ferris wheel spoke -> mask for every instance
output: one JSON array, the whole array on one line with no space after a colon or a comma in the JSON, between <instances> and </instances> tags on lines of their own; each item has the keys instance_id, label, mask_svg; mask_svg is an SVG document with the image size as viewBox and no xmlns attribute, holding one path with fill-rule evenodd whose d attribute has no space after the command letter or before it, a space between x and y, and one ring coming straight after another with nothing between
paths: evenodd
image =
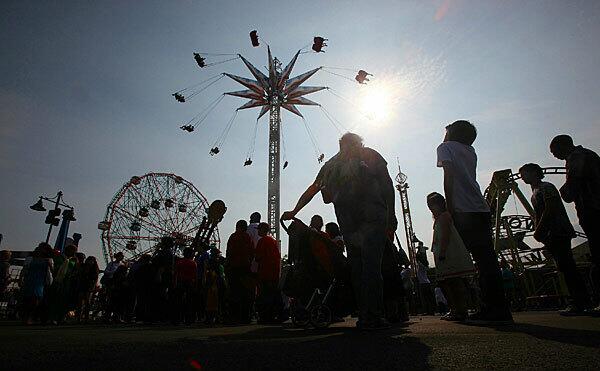
<instances>
[{"instance_id":1,"label":"ferris wheel spoke","mask_svg":"<svg viewBox=\"0 0 600 371\"><path fill-rule=\"evenodd\" d=\"M161 193L161 186L157 183L155 178L153 177L152 176L152 181L154 182L156 189L161 199L165 200L169 197L162 196L164 195ZM166 209L164 213L170 222L173 228L177 228L176 227L170 214Z\"/></svg>"},{"instance_id":2,"label":"ferris wheel spoke","mask_svg":"<svg viewBox=\"0 0 600 371\"><path fill-rule=\"evenodd\" d=\"M199 229L200 225L199 223L198 225L188 229L182 232L182 233L186 235L191 233L194 232L195 232Z\"/></svg>"},{"instance_id":3,"label":"ferris wheel spoke","mask_svg":"<svg viewBox=\"0 0 600 371\"><path fill-rule=\"evenodd\" d=\"M140 205L144 205L145 206L150 205L151 200L145 198L136 187L132 187L132 188L135 192L140 198L142 202L140 202Z\"/></svg>"},{"instance_id":4,"label":"ferris wheel spoke","mask_svg":"<svg viewBox=\"0 0 600 371\"><path fill-rule=\"evenodd\" d=\"M187 214L177 225L177 230L182 231L180 230L184 229L184 225L186 225L186 229L189 223L193 220L193 217L197 208L197 206L192 209L187 211L186 214ZM189 200L189 195L188 195L185 203L186 205L191 206Z\"/></svg>"},{"instance_id":5,"label":"ferris wheel spoke","mask_svg":"<svg viewBox=\"0 0 600 371\"><path fill-rule=\"evenodd\" d=\"M201 202L194 207L190 213L190 215L187 219L187 220L184 227L183 224L180 229L181 230L187 230L194 221L194 220L198 218L192 217L196 215L195 213L198 208L199 207L203 205L203 203ZM201 220L199 224L198 222L198 227L201 222ZM182 233L187 234L186 232L182 232Z\"/></svg>"},{"instance_id":6,"label":"ferris wheel spoke","mask_svg":"<svg viewBox=\"0 0 600 371\"><path fill-rule=\"evenodd\" d=\"M123 209L119 206L115 205L115 210L117 210L132 218L137 219L137 216L124 209ZM158 230L165 233L169 234L170 233L166 230L152 223L149 223Z\"/></svg>"},{"instance_id":7,"label":"ferris wheel spoke","mask_svg":"<svg viewBox=\"0 0 600 371\"><path fill-rule=\"evenodd\" d=\"M118 235L114 235L110 238L117 240L138 240L151 241L155 241L159 242L160 241L160 237L145 236L136 236Z\"/></svg>"}]
</instances>

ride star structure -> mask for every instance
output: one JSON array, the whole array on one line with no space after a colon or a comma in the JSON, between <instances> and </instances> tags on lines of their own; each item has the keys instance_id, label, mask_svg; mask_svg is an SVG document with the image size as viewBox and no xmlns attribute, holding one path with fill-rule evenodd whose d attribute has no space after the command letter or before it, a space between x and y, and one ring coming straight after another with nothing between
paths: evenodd
<instances>
[{"instance_id":1,"label":"ride star structure","mask_svg":"<svg viewBox=\"0 0 600 371\"><path fill-rule=\"evenodd\" d=\"M239 110L257 107L261 107L257 120L268 112L270 113L269 124L268 192L268 222L277 241L280 241L279 228L280 205L281 133L281 108L286 110L298 116L303 117L296 106L303 105L318 106L319 104L302 96L326 89L324 86L311 86L301 87L302 84L321 69L321 67L314 69L290 79L290 75L301 51L298 51L288 65L282 70L280 61L273 57L268 47L268 56L269 76L265 75L242 56L239 56L256 80L253 80L230 74L224 74L249 89L224 94L251 99L246 103L237 109Z\"/></svg>"},{"instance_id":2,"label":"ride star structure","mask_svg":"<svg viewBox=\"0 0 600 371\"><path fill-rule=\"evenodd\" d=\"M332 67L318 67L294 77L290 77L296 63L301 54L310 52L319 53L323 52L327 39L317 35L313 40L311 50L306 50L308 46L297 51L289 63L283 69L281 62L272 55L270 48L267 44L268 68L268 75L262 72L240 54L226 54L194 53L194 58L200 69L240 59L252 75L253 79L227 73L222 73L176 92L172 94L178 102L183 103L203 92L222 78L227 77L244 86L245 90L226 92L213 101L200 113L179 128L191 134L199 126L216 107L226 95L249 99L246 103L237 108L209 152L212 157L218 155L239 111L254 108L260 108L255 127L252 142L243 165L251 166L258 123L260 118L269 113L269 125L267 219L272 229L273 236L280 242L279 220L280 214L280 170L287 168L289 164L285 157L285 144L282 131L282 109L288 111L302 119L313 146L318 162L323 162L326 156L319 150L317 142L297 106L317 106L322 110L325 116L338 132L342 132L343 125L337 120L320 104L304 96L324 90L329 91L338 98L349 101L337 93L332 92L329 86L302 86L305 82L321 70L346 79L358 84L365 84L368 76L373 76L364 70L340 68L336 69L356 71L357 75L354 79L329 71ZM261 45L256 29L249 34L253 48ZM211 56L225 56L226 60L207 63L206 59ZM283 167L281 163L282 145L283 143Z\"/></svg>"}]
</instances>

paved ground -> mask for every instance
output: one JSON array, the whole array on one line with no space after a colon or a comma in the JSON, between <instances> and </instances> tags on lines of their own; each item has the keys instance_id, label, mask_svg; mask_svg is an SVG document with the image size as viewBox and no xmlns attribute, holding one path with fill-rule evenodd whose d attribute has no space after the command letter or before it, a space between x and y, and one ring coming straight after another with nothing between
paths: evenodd
<instances>
[{"instance_id":1,"label":"paved ground","mask_svg":"<svg viewBox=\"0 0 600 371\"><path fill-rule=\"evenodd\" d=\"M293 329L287 326L248 326L219 328L158 326L146 327L135 326L69 325L58 327L28 327L6 323L0 323L0 370L36 369L41 370L231 370L275 370L298 369L307 370L336 369L347 370L436 369L485 369L496 368L517 370L524 369L600 369L600 318L565 318L549 312L532 312L515 314L516 325L491 328L470 326L440 321L437 317L414 317L408 324L377 332L362 332L353 328L353 320L324 330Z\"/></svg>"}]
</instances>

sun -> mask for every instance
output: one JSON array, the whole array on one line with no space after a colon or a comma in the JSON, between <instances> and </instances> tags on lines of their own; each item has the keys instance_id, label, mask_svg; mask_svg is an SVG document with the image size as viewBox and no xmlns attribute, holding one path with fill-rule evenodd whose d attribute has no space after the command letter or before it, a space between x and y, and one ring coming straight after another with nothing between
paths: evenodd
<instances>
[{"instance_id":1,"label":"sun","mask_svg":"<svg viewBox=\"0 0 600 371\"><path fill-rule=\"evenodd\" d=\"M384 123L389 119L393 109L392 101L393 99L391 89L382 83L377 83L373 82L368 85L364 85L361 90L362 90L359 100L359 108L362 113L370 119L378 123Z\"/></svg>"}]
</instances>

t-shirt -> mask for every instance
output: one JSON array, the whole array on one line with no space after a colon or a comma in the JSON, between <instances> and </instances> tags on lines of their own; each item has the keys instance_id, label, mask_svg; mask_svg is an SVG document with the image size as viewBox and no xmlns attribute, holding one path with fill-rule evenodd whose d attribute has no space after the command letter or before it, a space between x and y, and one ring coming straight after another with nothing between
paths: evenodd
<instances>
[{"instance_id":1,"label":"t-shirt","mask_svg":"<svg viewBox=\"0 0 600 371\"><path fill-rule=\"evenodd\" d=\"M175 264L175 273L176 279L178 284L185 283L191 283L195 281L197 276L197 265L195 261L191 259L182 258L177 260Z\"/></svg>"},{"instance_id":2,"label":"t-shirt","mask_svg":"<svg viewBox=\"0 0 600 371\"><path fill-rule=\"evenodd\" d=\"M477 156L473 147L454 141L447 141L440 144L437 149L437 166L442 168L444 163L451 163L454 171L454 180L452 192L453 206L455 212L489 212L489 207L483 196L479 185L476 179Z\"/></svg>"},{"instance_id":3,"label":"t-shirt","mask_svg":"<svg viewBox=\"0 0 600 371\"><path fill-rule=\"evenodd\" d=\"M231 267L250 269L250 265L254 255L254 250L251 238L248 233L235 231L229 238L227 244L226 257L228 262Z\"/></svg>"},{"instance_id":4,"label":"t-shirt","mask_svg":"<svg viewBox=\"0 0 600 371\"><path fill-rule=\"evenodd\" d=\"M250 223L248 226L246 233L250 236L253 246L253 248L256 248L259 240L261 238L258 234L258 227L259 223Z\"/></svg>"},{"instance_id":5,"label":"t-shirt","mask_svg":"<svg viewBox=\"0 0 600 371\"><path fill-rule=\"evenodd\" d=\"M362 147L356 156L348 156L338 153L324 164L315 179L315 183L319 188L325 203L333 203L337 219L342 235L354 232L362 223L383 224L388 223L388 206L393 208L393 205L386 205L386 201L382 192L382 184L389 175L387 171L387 163L377 151L367 147Z\"/></svg>"},{"instance_id":6,"label":"t-shirt","mask_svg":"<svg viewBox=\"0 0 600 371\"><path fill-rule=\"evenodd\" d=\"M272 236L265 236L260 239L256 248L255 257L258 264L258 281L275 283L279 281L280 269L280 254L277 242Z\"/></svg>"},{"instance_id":7,"label":"t-shirt","mask_svg":"<svg viewBox=\"0 0 600 371\"><path fill-rule=\"evenodd\" d=\"M548 182L541 182L538 186L533 189L531 200L535 213L535 225L537 226L547 205L551 203L554 205L555 212L547 215L546 225L547 233L543 238L546 239L555 236L561 236L574 237L575 234L574 229L569 219L562 201L559 192L553 184Z\"/></svg>"},{"instance_id":8,"label":"t-shirt","mask_svg":"<svg viewBox=\"0 0 600 371\"><path fill-rule=\"evenodd\" d=\"M585 214L595 214L600 212L600 157L594 152L581 146L576 146L574 151L566 158L567 183L560 189L566 202L574 201L580 219ZM576 188L572 186L574 180L578 185Z\"/></svg>"}]
</instances>

